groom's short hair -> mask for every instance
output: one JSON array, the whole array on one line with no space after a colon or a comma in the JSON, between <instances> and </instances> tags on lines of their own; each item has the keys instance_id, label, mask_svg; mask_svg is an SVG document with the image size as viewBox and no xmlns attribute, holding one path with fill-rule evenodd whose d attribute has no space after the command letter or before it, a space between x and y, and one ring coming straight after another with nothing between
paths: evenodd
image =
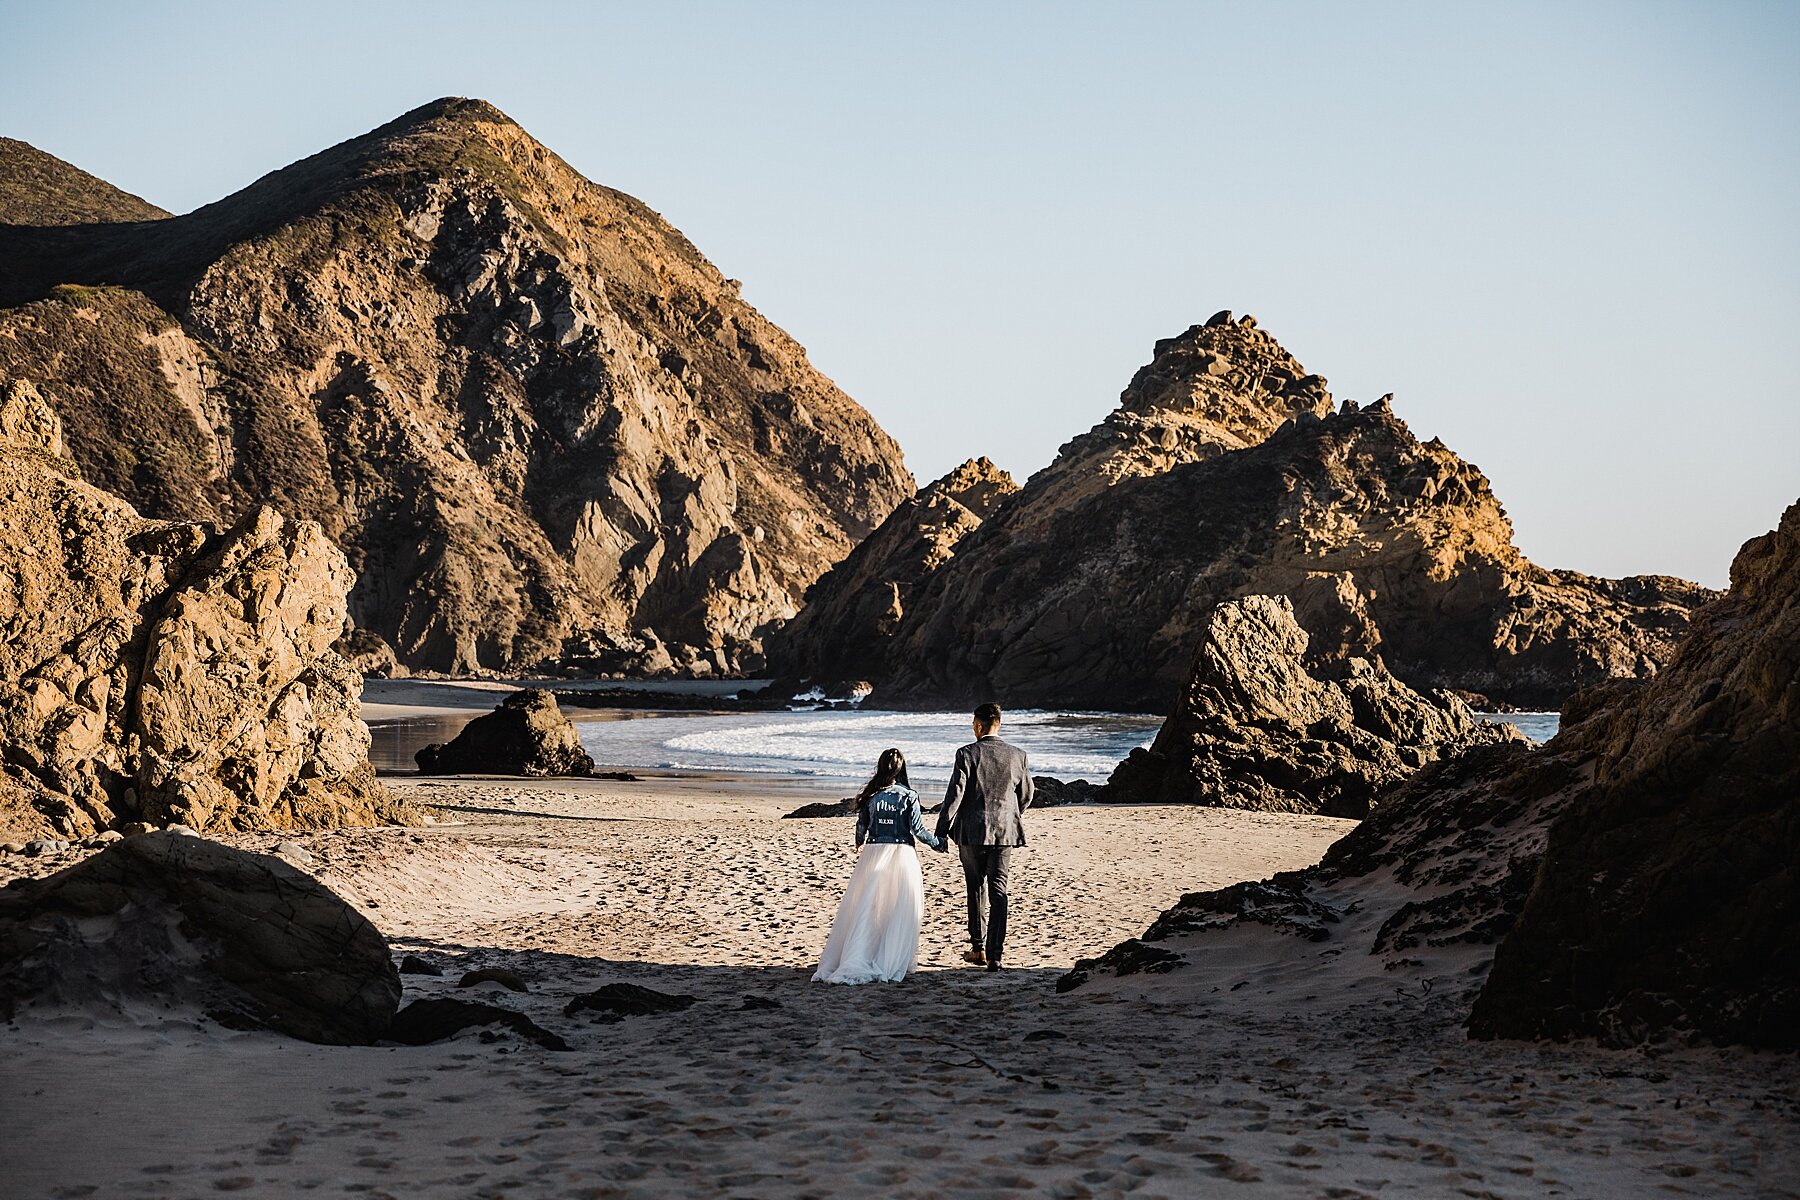
<instances>
[{"instance_id":1,"label":"groom's short hair","mask_svg":"<svg viewBox=\"0 0 1800 1200\"><path fill-rule=\"evenodd\" d=\"M974 710L973 717L976 724L983 730L990 730L1001 724L1002 714L998 705L991 703L984 703Z\"/></svg>"}]
</instances>

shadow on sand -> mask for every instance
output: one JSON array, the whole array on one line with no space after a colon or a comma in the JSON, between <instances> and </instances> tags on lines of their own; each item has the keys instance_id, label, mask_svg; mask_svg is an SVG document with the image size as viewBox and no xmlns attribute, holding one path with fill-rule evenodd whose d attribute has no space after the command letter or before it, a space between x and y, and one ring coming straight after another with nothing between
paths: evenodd
<instances>
[{"instance_id":1,"label":"shadow on sand","mask_svg":"<svg viewBox=\"0 0 1800 1200\"><path fill-rule=\"evenodd\" d=\"M404 1003L429 998L475 999L521 1013L582 1049L594 1024L573 1001L609 984L629 984L674 997L692 997L693 1004L677 1012L626 1017L626 1025L672 1021L714 1040L771 1039L796 1051L827 1044L863 1044L900 1038L963 1054L958 1063L1037 1085L1048 1081L1007 1072L981 1056L980 1046L1068 1038L1056 1011L1077 1008L1056 997L1054 984L1064 971L1055 968L927 969L898 982L846 986L811 982L813 966L681 964L614 960L535 950L506 949L431 939L396 938L395 955L412 955L442 970L442 975L404 974ZM497 967L518 975L529 990L521 994L494 982L460 989L457 982L468 972ZM974 1041L957 1035L971 1029L982 1031ZM603 1017L602 1034L620 1027Z\"/></svg>"}]
</instances>

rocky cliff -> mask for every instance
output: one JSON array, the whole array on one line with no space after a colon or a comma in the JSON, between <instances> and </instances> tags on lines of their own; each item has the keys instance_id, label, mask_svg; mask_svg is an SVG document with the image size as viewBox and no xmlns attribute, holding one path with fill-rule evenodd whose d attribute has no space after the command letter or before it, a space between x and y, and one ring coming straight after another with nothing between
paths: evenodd
<instances>
[{"instance_id":1,"label":"rocky cliff","mask_svg":"<svg viewBox=\"0 0 1800 1200\"><path fill-rule=\"evenodd\" d=\"M1444 758L1382 793L1370 815L1310 869L1184 897L1139 937L1077 967L1060 986L1142 987L1192 998L1257 983L1250 1004L1299 1007L1322 995L1356 1005L1412 1006L1467 1022L1475 1037L1593 1037L1617 1045L1678 1038L1792 1047L1800 1042L1800 714L1800 509L1794 506L1774 533L1746 544L1734 567L1730 592L1701 610L1670 667L1649 683L1619 679L1580 693L1564 707L1559 735L1539 749L1511 741Z\"/></svg>"},{"instance_id":2,"label":"rocky cliff","mask_svg":"<svg viewBox=\"0 0 1800 1200\"><path fill-rule=\"evenodd\" d=\"M1365 818L1382 794L1428 762L1482 745L1520 739L1513 727L1480 722L1456 696L1443 690L1421 695L1365 659L1351 659L1331 678L1319 678L1305 668L1308 640L1285 597L1252 596L1222 604L1207 616L1191 673L1151 747L1136 750L1116 768L1099 798L1112 802L1193 803L1257 810Z\"/></svg>"},{"instance_id":3,"label":"rocky cliff","mask_svg":"<svg viewBox=\"0 0 1800 1200\"><path fill-rule=\"evenodd\" d=\"M157 517L234 521L262 502L318 522L358 573L349 601L360 653L380 658L377 636L409 667L460 671L526 668L571 658L598 670L719 672L757 666L759 628L794 612L805 589L914 491L897 446L679 233L636 199L588 181L489 104L443 99L185 216L127 224L0 229L0 373L35 383L64 419L71 452L91 480Z\"/></svg>"},{"instance_id":4,"label":"rocky cliff","mask_svg":"<svg viewBox=\"0 0 1800 1200\"><path fill-rule=\"evenodd\" d=\"M1184 679L1207 614L1223 601L1254 594L1287 595L1309 637L1313 665L1378 660L1414 687L1446 688L1527 706L1552 706L1577 688L1615 677L1649 677L1667 660L1706 589L1664 576L1609 580L1539 568L1518 553L1506 514L1482 474L1437 440L1421 443L1394 413L1389 399L1334 408L1323 379L1308 372L1251 319L1222 314L1158 346L1106 421L1064 447L1055 461L957 543L956 552L911 585L903 614L867 604L864 583L842 568L819 582L808 604L811 627L832 630L823 647L884 647L879 664L861 664L883 699L1005 700L1013 704L1165 711ZM844 673L837 660L784 637L781 668L818 679ZM902 537L911 515L894 517Z\"/></svg>"},{"instance_id":5,"label":"rocky cliff","mask_svg":"<svg viewBox=\"0 0 1800 1200\"><path fill-rule=\"evenodd\" d=\"M955 555L958 544L1019 489L1010 475L985 458L969 460L902 503L881 526L807 593L800 614L768 636L769 658L808 676L830 673L832 679L865 679L884 668L890 640L901 627L915 591Z\"/></svg>"},{"instance_id":6,"label":"rocky cliff","mask_svg":"<svg viewBox=\"0 0 1800 1200\"><path fill-rule=\"evenodd\" d=\"M1470 1023L1475 1036L1528 1037L1592 1036L1621 1045L1669 1034L1773 1046L1800 1046L1800 509L1796 503L1773 532L1746 544L1735 559L1728 593L1696 614L1694 631L1667 670L1641 689L1622 689L1581 727L1593 779L1550 829L1547 850L1515 929L1500 948Z\"/></svg>"},{"instance_id":7,"label":"rocky cliff","mask_svg":"<svg viewBox=\"0 0 1800 1200\"><path fill-rule=\"evenodd\" d=\"M288 521L268 507L254 507L229 529L143 518L129 504L82 481L52 412L29 382L0 382L0 829L25 834L85 835L121 822L182 823L197 829L276 828L378 823L413 816L378 783L367 760L369 736L360 719L360 677L330 648L344 627L349 565L316 523Z\"/></svg>"}]
</instances>

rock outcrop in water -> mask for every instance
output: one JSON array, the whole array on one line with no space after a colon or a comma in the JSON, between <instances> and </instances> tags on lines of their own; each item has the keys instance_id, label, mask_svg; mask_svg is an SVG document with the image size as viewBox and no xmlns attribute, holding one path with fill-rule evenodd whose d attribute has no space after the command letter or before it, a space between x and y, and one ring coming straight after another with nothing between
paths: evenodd
<instances>
[{"instance_id":1,"label":"rock outcrop in water","mask_svg":"<svg viewBox=\"0 0 1800 1200\"><path fill-rule=\"evenodd\" d=\"M678 232L636 199L589 182L487 103L442 99L185 216L100 225L0 228L0 375L33 381L63 417L71 452L91 480L157 517L235 522L260 502L318 522L358 572L349 610L373 663L379 637L406 667L461 672L561 664L645 674L729 672L758 665L760 627L793 614L805 589L914 490L897 446Z\"/></svg>"},{"instance_id":2,"label":"rock outcrop in water","mask_svg":"<svg viewBox=\"0 0 1800 1200\"><path fill-rule=\"evenodd\" d=\"M1064 990L1100 982L1198 996L1250 985L1263 1008L1331 993L1391 1004L1393 995L1454 1010L1477 1037L1594 1037L1616 1046L1676 1037L1783 1047L1800 1045L1800 923L1800 611L1800 504L1773 534L1748 542L1734 566L1732 590L1700 611L1673 663L1651 683L1617 680L1580 693L1563 708L1561 732L1541 749L1515 742L1486 746L1432 764L1380 796L1372 814L1310 869L1184 897L1142 935L1078 966L1058 985Z\"/></svg>"},{"instance_id":3,"label":"rock outcrop in water","mask_svg":"<svg viewBox=\"0 0 1800 1200\"><path fill-rule=\"evenodd\" d=\"M956 542L955 552L910 584L900 612L867 600L867 580L849 560L815 585L802 621L817 637L777 639L776 669L816 679L839 677L853 658L884 702L966 702L1001 697L1015 705L1166 711L1183 680L1207 614L1224 601L1257 594L1288 596L1309 639L1312 665L1333 668L1356 658L1381 662L1412 687L1453 689L1523 706L1553 706L1576 689L1614 677L1648 677L1670 658L1691 609L1712 593L1665 576L1610 580L1537 568L1514 548L1510 523L1481 472L1436 440L1420 443L1387 401L1334 408L1326 386L1251 321L1222 315L1159 345L1106 421L1064 446L1057 459ZM900 513L871 540L905 540L912 514Z\"/></svg>"},{"instance_id":4,"label":"rock outcrop in water","mask_svg":"<svg viewBox=\"0 0 1800 1200\"><path fill-rule=\"evenodd\" d=\"M0 1019L30 1007L122 1016L139 1005L204 1014L235 1028L268 1028L313 1042L338 1045L370 1044L385 1037L402 992L386 940L362 915L315 879L275 857L248 853L194 836L168 832L129 837L57 874L0 888Z\"/></svg>"},{"instance_id":5,"label":"rock outcrop in water","mask_svg":"<svg viewBox=\"0 0 1800 1200\"><path fill-rule=\"evenodd\" d=\"M1286 597L1253 596L1219 605L1205 621L1192 672L1150 749L1137 749L1115 769L1101 797L1109 801L1201 804L1266 811L1319 813L1342 817L1365 818L1381 794L1430 761L1481 745L1519 738L1511 727L1478 721L1460 699L1442 690L1423 695L1405 686L1376 664L1353 658L1331 679L1316 678L1305 666L1307 640Z\"/></svg>"},{"instance_id":6,"label":"rock outcrop in water","mask_svg":"<svg viewBox=\"0 0 1800 1200\"><path fill-rule=\"evenodd\" d=\"M955 555L958 544L1019 489L1010 475L985 458L969 460L902 503L876 531L856 547L827 577L808 591L799 615L769 637L769 657L818 680L863 679L884 666L889 642L907 614L913 592ZM817 673L827 663L834 674Z\"/></svg>"},{"instance_id":7,"label":"rock outcrop in water","mask_svg":"<svg viewBox=\"0 0 1800 1200\"><path fill-rule=\"evenodd\" d=\"M56 417L29 382L0 382L0 742L0 828L23 834L86 835L115 823L138 820L213 829L316 827L406 819L413 815L378 783L367 760L369 736L360 719L360 678L330 648L343 626L350 570L316 523L287 521L268 507L254 508L231 528L145 519L123 501L84 483L69 458Z\"/></svg>"},{"instance_id":8,"label":"rock outcrop in water","mask_svg":"<svg viewBox=\"0 0 1800 1200\"><path fill-rule=\"evenodd\" d=\"M508 695L491 713L473 719L447 744L432 744L420 749L414 757L423 775L492 774L535 776L591 776L596 766L581 744L577 730L559 708L555 694L541 689L526 689Z\"/></svg>"}]
</instances>

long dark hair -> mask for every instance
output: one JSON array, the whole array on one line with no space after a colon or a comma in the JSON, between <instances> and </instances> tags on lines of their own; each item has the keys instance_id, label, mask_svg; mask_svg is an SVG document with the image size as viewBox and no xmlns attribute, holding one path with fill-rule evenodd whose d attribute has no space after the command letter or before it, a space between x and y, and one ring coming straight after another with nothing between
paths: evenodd
<instances>
[{"instance_id":1,"label":"long dark hair","mask_svg":"<svg viewBox=\"0 0 1800 1200\"><path fill-rule=\"evenodd\" d=\"M854 807L858 812L870 796L896 783L910 788L905 757L899 748L890 748L883 751L879 758L875 772L856 797Z\"/></svg>"}]
</instances>

